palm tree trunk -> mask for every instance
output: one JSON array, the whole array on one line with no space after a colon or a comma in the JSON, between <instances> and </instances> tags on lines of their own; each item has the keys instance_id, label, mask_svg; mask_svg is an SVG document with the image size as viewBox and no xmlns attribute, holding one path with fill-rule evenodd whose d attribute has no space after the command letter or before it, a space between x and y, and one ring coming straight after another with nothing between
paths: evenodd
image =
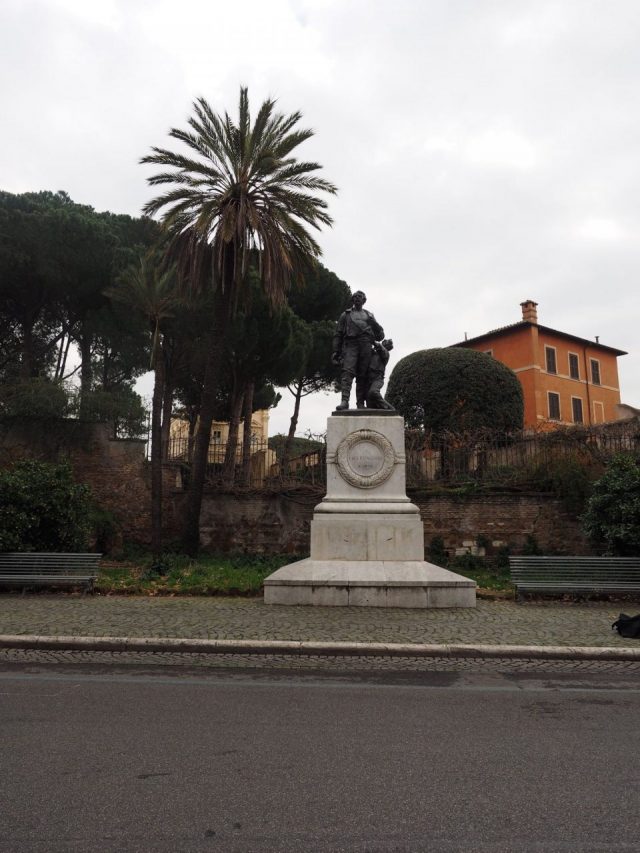
<instances>
[{"instance_id":1,"label":"palm tree trunk","mask_svg":"<svg viewBox=\"0 0 640 853\"><path fill-rule=\"evenodd\" d=\"M254 392L255 384L251 379L247 384L245 389L244 400L243 437L242 469L241 478L241 484L245 487L249 487L251 476L251 434Z\"/></svg>"},{"instance_id":2,"label":"palm tree trunk","mask_svg":"<svg viewBox=\"0 0 640 853\"><path fill-rule=\"evenodd\" d=\"M151 435L151 526L152 530L151 545L153 556L158 559L162 551L162 408L165 379L165 366L163 353L159 347L154 366L154 384L152 402Z\"/></svg>"},{"instance_id":3,"label":"palm tree trunk","mask_svg":"<svg viewBox=\"0 0 640 853\"><path fill-rule=\"evenodd\" d=\"M293 414L290 420L290 425L288 434L284 445L282 459L280 468L283 475L286 475L289 463L293 441L297 427L299 417L299 413L303 388L303 383L301 379L295 385L296 390L294 396L295 401Z\"/></svg>"},{"instance_id":4,"label":"palm tree trunk","mask_svg":"<svg viewBox=\"0 0 640 853\"><path fill-rule=\"evenodd\" d=\"M231 308L230 287L226 287L223 291L220 287L216 291L214 301L214 316L212 326L206 342L207 355L201 400L199 425L195 437L191 478L185 504L182 538L182 546L186 554L196 555L200 545L199 527L201 506L206 474L211 428L214 416L219 379L220 368L223 358Z\"/></svg>"}]
</instances>

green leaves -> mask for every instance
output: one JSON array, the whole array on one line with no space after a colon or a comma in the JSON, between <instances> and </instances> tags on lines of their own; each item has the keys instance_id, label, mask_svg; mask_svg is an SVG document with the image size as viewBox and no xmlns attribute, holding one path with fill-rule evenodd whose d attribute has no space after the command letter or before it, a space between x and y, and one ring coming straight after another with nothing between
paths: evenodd
<instances>
[{"instance_id":1,"label":"green leaves","mask_svg":"<svg viewBox=\"0 0 640 853\"><path fill-rule=\"evenodd\" d=\"M11 468L0 471L0 551L28 551L73 552L85 550L90 523L90 493L87 486L74 484L70 466L29 461L17 463Z\"/></svg>"},{"instance_id":2,"label":"green leaves","mask_svg":"<svg viewBox=\"0 0 640 853\"><path fill-rule=\"evenodd\" d=\"M160 352L160 336L163 323L174 316L176 311L185 304L184 296L179 292L175 266L163 266L155 253L151 252L139 259L137 264L124 271L116 286L107 291L108 295L115 300L129 305L149 323L152 336L150 368L153 369Z\"/></svg>"},{"instance_id":3,"label":"green leaves","mask_svg":"<svg viewBox=\"0 0 640 853\"><path fill-rule=\"evenodd\" d=\"M635 457L627 454L619 454L610 462L605 473L594 485L592 494L587 504L587 509L582 519L585 532L594 543L604 546L608 555L623 556L640 556L640 465Z\"/></svg>"},{"instance_id":4,"label":"green leaves","mask_svg":"<svg viewBox=\"0 0 640 853\"><path fill-rule=\"evenodd\" d=\"M466 349L452 347L418 351L402 359L393 370L388 384L387 399L404 417L408 427L421 428L434 433L458 433L485 428L489 428L500 432L508 432L522 427L524 406L521 386L514 373L508 368L486 354Z\"/></svg>"},{"instance_id":5,"label":"green leaves","mask_svg":"<svg viewBox=\"0 0 640 853\"><path fill-rule=\"evenodd\" d=\"M291 154L301 144L313 135L313 131L296 128L302 116L297 112L286 116L275 111L275 101L269 99L263 102L252 126L247 88L241 88L237 123L226 113L220 117L202 96L193 105L194 115L188 120L189 130L172 129L169 135L189 149L190 156L156 147L140 163L161 166L162 170L148 179L151 186L166 185L171 189L146 203L145 212L152 215L162 212L162 220L169 234L174 252L184 268L227 280L228 285L239 286L246 268L246 253L257 248L262 255L261 270L262 284L269 298L276 304L294 279L301 276L306 262L320 255L320 248L306 228L332 224L326 201L317 194L334 194L337 188L328 181L311 174L321 168L317 163L297 161ZM214 270L192 257L209 245L213 248ZM187 247L183 239L186 232L192 232L194 238ZM230 263L226 247L232 248Z\"/></svg>"}]
</instances>

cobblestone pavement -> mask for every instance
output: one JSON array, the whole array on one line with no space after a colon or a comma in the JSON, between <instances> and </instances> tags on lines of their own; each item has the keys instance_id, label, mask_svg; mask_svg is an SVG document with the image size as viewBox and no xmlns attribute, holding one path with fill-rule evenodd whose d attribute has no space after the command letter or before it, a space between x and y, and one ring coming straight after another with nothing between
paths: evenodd
<instances>
[{"instance_id":1,"label":"cobblestone pavement","mask_svg":"<svg viewBox=\"0 0 640 853\"><path fill-rule=\"evenodd\" d=\"M638 604L602 602L580 603L542 602L518 604L514 602L479 600L476 608L423 610L368 608L266 606L261 599L233 598L167 598L33 594L24 596L7 593L0 595L0 634L17 634L272 640L373 642L445 644L468 643L511 645L542 645L633 647L636 641L622 639L610 628L620 611L637 612Z\"/></svg>"},{"instance_id":2,"label":"cobblestone pavement","mask_svg":"<svg viewBox=\"0 0 640 853\"><path fill-rule=\"evenodd\" d=\"M25 671L41 671L41 666L55 670L57 665L75 665L79 670L106 667L132 668L158 671L178 667L185 671L237 671L244 672L321 673L339 675L363 673L410 673L431 672L520 673L537 674L542 677L567 675L580 676L596 675L625 680L636 688L640 688L640 661L503 659L369 656L364 657L276 655L120 652L0 649L0 673L6 666L17 665Z\"/></svg>"}]
</instances>

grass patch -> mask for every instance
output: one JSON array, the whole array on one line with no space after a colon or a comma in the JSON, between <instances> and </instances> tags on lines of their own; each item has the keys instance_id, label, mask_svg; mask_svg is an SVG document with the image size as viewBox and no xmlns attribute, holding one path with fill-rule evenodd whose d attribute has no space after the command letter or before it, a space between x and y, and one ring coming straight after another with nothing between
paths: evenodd
<instances>
[{"instance_id":1,"label":"grass patch","mask_svg":"<svg viewBox=\"0 0 640 853\"><path fill-rule=\"evenodd\" d=\"M282 566L298 558L288 555L273 557L249 556L218 556L204 555L194 559L184 555L166 554L156 561L149 556L139 560L118 563L103 561L95 587L96 591L105 594L188 595L227 595L256 596L262 594L263 579Z\"/></svg>"},{"instance_id":2,"label":"grass patch","mask_svg":"<svg viewBox=\"0 0 640 853\"><path fill-rule=\"evenodd\" d=\"M496 591L513 591L514 587L511 582L509 565L502 562L474 556L469 554L456 557L452 559L447 567L452 571L476 581L480 589Z\"/></svg>"},{"instance_id":3,"label":"grass patch","mask_svg":"<svg viewBox=\"0 0 640 853\"><path fill-rule=\"evenodd\" d=\"M179 595L256 596L262 595L264 579L282 566L301 558L300 556L286 555L267 557L256 555L217 556L213 555L202 555L195 559L181 554L165 554L155 562L148 553L135 557L130 554L125 562L103 561L94 589L102 594ZM501 592L513 591L508 563L501 559L483 558L468 554L439 562L450 570L475 580L481 590Z\"/></svg>"}]
</instances>

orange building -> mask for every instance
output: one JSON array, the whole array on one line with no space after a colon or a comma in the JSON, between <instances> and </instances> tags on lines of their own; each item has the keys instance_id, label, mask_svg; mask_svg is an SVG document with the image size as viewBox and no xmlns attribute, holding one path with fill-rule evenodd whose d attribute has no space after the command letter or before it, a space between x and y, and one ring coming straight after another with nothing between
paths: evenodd
<instances>
[{"instance_id":1,"label":"orange building","mask_svg":"<svg viewBox=\"0 0 640 853\"><path fill-rule=\"evenodd\" d=\"M587 339L539 325L537 317L537 303L529 299L522 303L522 321L497 329L454 345L487 353L502 362L514 371L523 387L525 408L524 413L525 428L547 425L583 423L589 425L616 420L619 416L617 409L620 399L617 358L626 352Z\"/></svg>"}]
</instances>

